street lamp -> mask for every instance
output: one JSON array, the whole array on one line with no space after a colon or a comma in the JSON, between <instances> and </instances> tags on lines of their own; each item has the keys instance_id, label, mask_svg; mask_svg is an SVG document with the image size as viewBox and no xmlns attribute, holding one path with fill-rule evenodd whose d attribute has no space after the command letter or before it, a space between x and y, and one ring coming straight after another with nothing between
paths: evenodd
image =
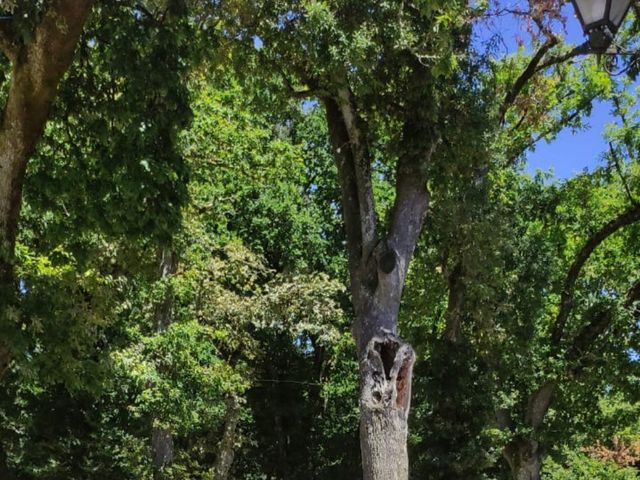
<instances>
[{"instance_id":1,"label":"street lamp","mask_svg":"<svg viewBox=\"0 0 640 480\"><path fill-rule=\"evenodd\" d=\"M592 50L599 53L605 52L611 43L632 3L634 0L572 0L575 9L584 31L588 38L588 42Z\"/></svg>"}]
</instances>

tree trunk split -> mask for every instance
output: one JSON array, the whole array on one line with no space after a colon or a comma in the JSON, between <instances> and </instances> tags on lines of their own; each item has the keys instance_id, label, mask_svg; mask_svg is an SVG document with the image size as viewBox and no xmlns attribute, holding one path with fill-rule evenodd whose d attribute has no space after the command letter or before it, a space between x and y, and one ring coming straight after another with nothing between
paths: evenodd
<instances>
[{"instance_id":1,"label":"tree trunk split","mask_svg":"<svg viewBox=\"0 0 640 480\"><path fill-rule=\"evenodd\" d=\"M365 351L360 370L361 380L361 392L360 396L361 418L360 433L364 480L407 480L409 471L407 445L408 425L407 421L410 406L412 371L415 360L415 354L411 346L392 333L384 331L371 339Z\"/></svg>"},{"instance_id":2,"label":"tree trunk split","mask_svg":"<svg viewBox=\"0 0 640 480\"><path fill-rule=\"evenodd\" d=\"M537 441L531 439L517 438L504 448L503 455L509 464L513 480L540 480L540 474L543 458L542 448Z\"/></svg>"}]
</instances>

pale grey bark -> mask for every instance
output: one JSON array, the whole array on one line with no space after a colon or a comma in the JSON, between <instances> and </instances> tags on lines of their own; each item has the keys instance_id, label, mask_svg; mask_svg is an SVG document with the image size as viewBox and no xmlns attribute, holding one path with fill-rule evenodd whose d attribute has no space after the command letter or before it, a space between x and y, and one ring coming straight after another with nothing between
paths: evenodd
<instances>
[{"instance_id":1,"label":"pale grey bark","mask_svg":"<svg viewBox=\"0 0 640 480\"><path fill-rule=\"evenodd\" d=\"M543 457L543 450L541 445L535 440L531 438L516 437L503 449L503 455L509 465L514 480L539 480ZM529 398L525 418L526 424L531 426L534 431L538 430L542 425L551 405L556 389L556 383L549 381L533 393Z\"/></svg>"},{"instance_id":2,"label":"pale grey bark","mask_svg":"<svg viewBox=\"0 0 640 480\"><path fill-rule=\"evenodd\" d=\"M533 394L529 398L525 420L525 422L535 430L541 427L544 421L544 419L551 405L556 389L556 382L550 381L546 383Z\"/></svg>"},{"instance_id":3,"label":"pale grey bark","mask_svg":"<svg viewBox=\"0 0 640 480\"><path fill-rule=\"evenodd\" d=\"M360 430L364 478L372 480L404 480L408 479L409 465L407 448L408 418L410 405L412 372L415 356L413 349L398 337L389 332L383 332L378 336L373 337L366 349L365 357L361 364L361 394L360 398L361 416Z\"/></svg>"},{"instance_id":4,"label":"pale grey bark","mask_svg":"<svg viewBox=\"0 0 640 480\"><path fill-rule=\"evenodd\" d=\"M167 329L171 322L172 294L170 286L168 286L161 301L155 305L154 320L156 331L160 333ZM177 256L174 251L168 248L162 248L159 254L158 263L158 272L161 280L166 281L177 271Z\"/></svg>"},{"instance_id":5,"label":"pale grey bark","mask_svg":"<svg viewBox=\"0 0 640 480\"><path fill-rule=\"evenodd\" d=\"M174 456L174 447L173 436L171 430L163 426L159 426L154 423L152 427L151 442L151 451L155 480L161 480L165 478L164 469L172 464ZM172 291L170 285L167 285L163 297L155 306L154 319L156 331L160 334L168 328L171 323ZM159 255L158 262L159 276L161 280L168 281L175 273L177 269L177 256L175 252L169 248L161 248Z\"/></svg>"},{"instance_id":6,"label":"pale grey bark","mask_svg":"<svg viewBox=\"0 0 640 480\"><path fill-rule=\"evenodd\" d=\"M173 462L174 454L174 446L172 433L169 429L160 427L154 427L152 431L151 445L152 453L152 459L154 471L154 479L161 480L166 478L163 472L163 470Z\"/></svg>"},{"instance_id":7,"label":"pale grey bark","mask_svg":"<svg viewBox=\"0 0 640 480\"><path fill-rule=\"evenodd\" d=\"M410 346L396 336L399 309L408 268L426 216L429 199L426 184L426 167L439 141L426 113L424 99L418 94L413 108L407 109L402 132L405 149L399 157L396 172L396 196L386 235L380 235L371 180L371 160L366 120L360 113L356 99L345 77L343 85L336 88L335 94L323 97L328 127L341 187L343 216L346 232L352 302L356 319L352 329L360 362L361 410L360 439L364 480L408 480L407 422L414 355ZM428 79L423 66L415 63L413 77L416 85L424 86Z\"/></svg>"},{"instance_id":8,"label":"pale grey bark","mask_svg":"<svg viewBox=\"0 0 640 480\"><path fill-rule=\"evenodd\" d=\"M241 413L241 408L239 398L233 394L227 401L227 411L225 417L225 423L222 438L218 446L218 455L213 470L214 476L214 480L227 480L229 477L239 438L237 429Z\"/></svg>"}]
</instances>

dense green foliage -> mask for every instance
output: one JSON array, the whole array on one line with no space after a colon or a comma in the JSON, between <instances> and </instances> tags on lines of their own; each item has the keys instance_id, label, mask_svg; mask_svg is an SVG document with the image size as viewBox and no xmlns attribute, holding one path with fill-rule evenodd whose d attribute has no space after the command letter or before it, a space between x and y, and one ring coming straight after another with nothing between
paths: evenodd
<instances>
[{"instance_id":1,"label":"dense green foliage","mask_svg":"<svg viewBox=\"0 0 640 480\"><path fill-rule=\"evenodd\" d=\"M348 81L362 106L373 147L373 188L381 217L387 216L393 202L394 165L409 148L398 129L405 104L420 104L421 133L439 137L440 148L429 166L430 211L405 287L399 329L416 351L410 431L411 478L501 480L511 475L503 452L520 439L534 440L544 447L543 479L640 479L639 423L640 382L638 301L640 223L631 222L596 245L571 286L571 309L560 341L553 334L571 268L583 248L602 227L638 205L640 190L638 93L628 79L611 79L593 59L556 65L528 81L518 100L505 107L503 100L532 56L525 47L506 57L497 55L492 42L471 41L493 2L478 2L472 9L463 2L235 1L224 4L194 1L97 2L27 172L16 253L17 301L0 307L0 334L14 355L0 388L0 479L212 479L229 430L234 457L231 479L353 479L361 476L358 431L358 363L350 328L352 317L339 185L322 104L314 99ZM594 100L607 102L618 121L602 133L611 144L602 167L558 183L541 173L533 178L524 171L527 152L540 139L552 140L563 128L581 129ZM26 43L43 3L7 5ZM152 437L157 430L170 434L174 456L163 468L154 467ZM551 384L554 398L540 425L531 425L531 398ZM417 91L409 67L418 61L425 67L431 88ZM175 270L163 273L159 263L168 251L177 258ZM453 322L459 326L454 341L446 335ZM545 39L533 36L530 47L538 47ZM553 52L568 51L560 41Z\"/></svg>"}]
</instances>

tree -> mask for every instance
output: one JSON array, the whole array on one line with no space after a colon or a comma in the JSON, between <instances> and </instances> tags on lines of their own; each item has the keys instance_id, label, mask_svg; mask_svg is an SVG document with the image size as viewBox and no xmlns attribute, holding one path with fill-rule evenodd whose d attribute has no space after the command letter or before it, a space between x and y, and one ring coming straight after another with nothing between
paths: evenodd
<instances>
[{"instance_id":1,"label":"tree","mask_svg":"<svg viewBox=\"0 0 640 480\"><path fill-rule=\"evenodd\" d=\"M361 447L365 479L404 479L408 477L407 437L414 355L412 347L397 335L398 312L405 280L414 249L421 232L428 205L427 181L429 168L434 162L441 137L440 128L445 121L441 102L451 91L435 87L450 81L455 62L455 55L468 47L467 28L464 24L465 2L438 2L420 6L371 2L347 3L269 1L254 12L248 4L236 15L228 30L247 47L241 58L244 63L260 65L290 98L312 97L318 99L324 108L341 190L341 210L346 232L352 302L355 318L353 329L360 365ZM393 205L389 212L381 212L377 206L371 173L380 165L384 165L395 186Z\"/></svg>"},{"instance_id":2,"label":"tree","mask_svg":"<svg viewBox=\"0 0 640 480\"><path fill-rule=\"evenodd\" d=\"M32 5L22 3L11 10L11 21L3 20L0 31L0 49L11 65L11 79L0 128L0 148L2 152L0 159L0 269L0 303L7 306L13 293L14 284L13 271L15 243L20 213L22 191L27 163L43 133L59 82L71 64L77 43L93 4L92 0L59 0L45 6L38 2ZM10 347L0 342L0 375L5 371L10 360Z\"/></svg>"}]
</instances>

